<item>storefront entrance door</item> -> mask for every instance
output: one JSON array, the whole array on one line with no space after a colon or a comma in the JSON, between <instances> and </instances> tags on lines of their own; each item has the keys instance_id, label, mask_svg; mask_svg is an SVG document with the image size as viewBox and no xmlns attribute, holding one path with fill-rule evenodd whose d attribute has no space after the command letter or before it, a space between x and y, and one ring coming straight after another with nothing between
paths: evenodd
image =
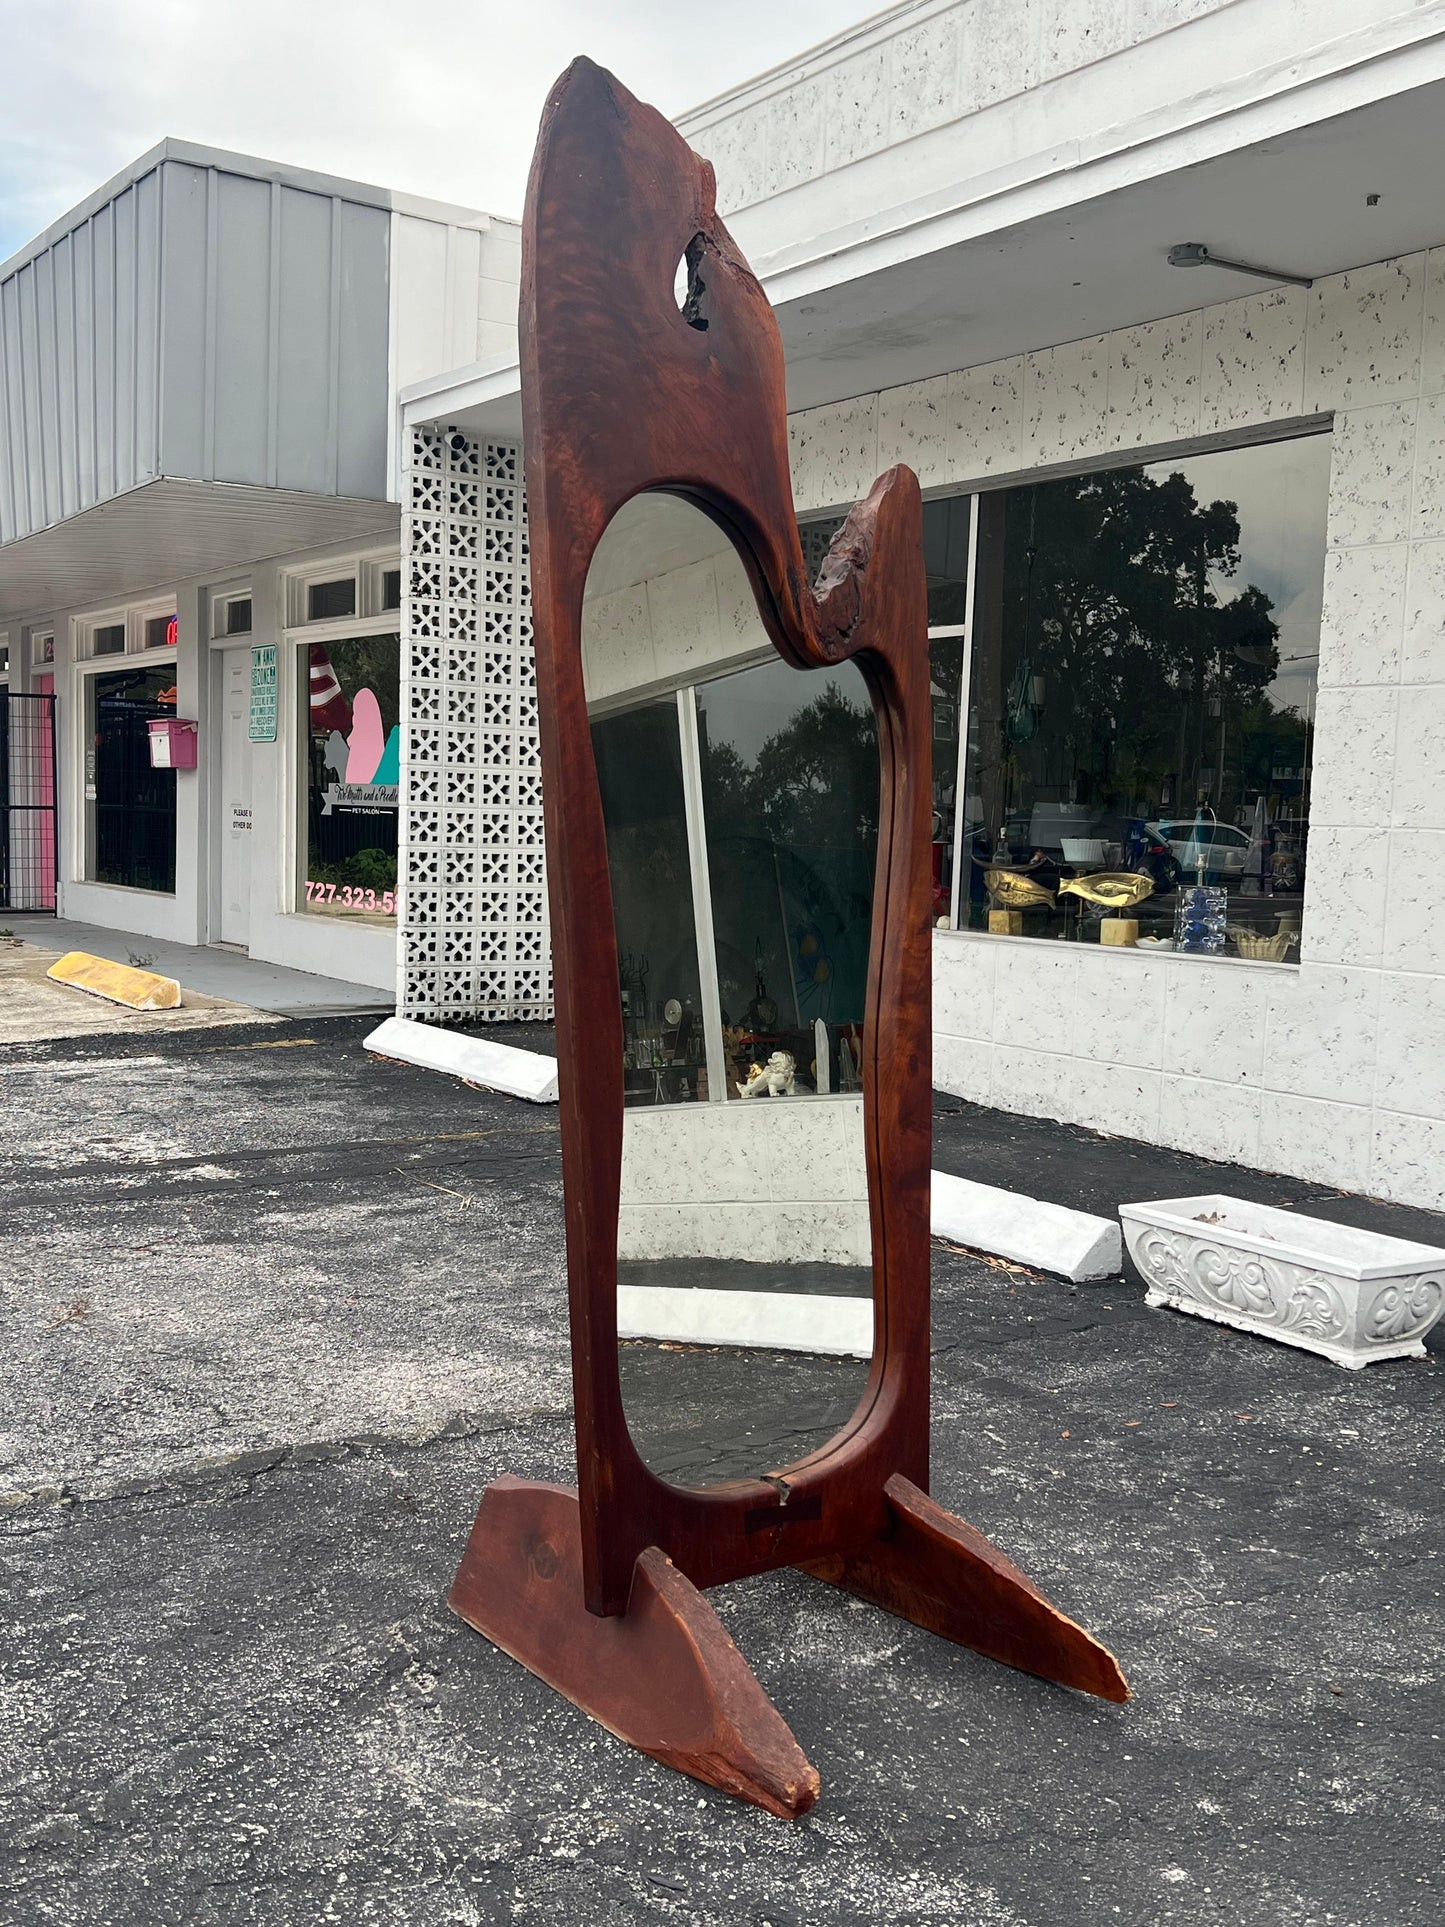
<instances>
[{"instance_id":1,"label":"storefront entrance door","mask_svg":"<svg viewBox=\"0 0 1445 1927\"><path fill-rule=\"evenodd\" d=\"M220 897L220 941L245 947L249 944L250 875L252 832L251 774L252 752L248 733L250 648L225 650L221 728Z\"/></svg>"}]
</instances>

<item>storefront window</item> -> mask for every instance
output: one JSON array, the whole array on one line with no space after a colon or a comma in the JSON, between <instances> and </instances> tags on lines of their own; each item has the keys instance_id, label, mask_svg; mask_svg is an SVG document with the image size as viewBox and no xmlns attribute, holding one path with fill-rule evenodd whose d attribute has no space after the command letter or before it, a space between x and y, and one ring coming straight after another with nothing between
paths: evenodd
<instances>
[{"instance_id":1,"label":"storefront window","mask_svg":"<svg viewBox=\"0 0 1445 1927\"><path fill-rule=\"evenodd\" d=\"M1281 961L1295 956L1308 846L1309 789L1330 458L1329 438L1316 436L1043 482L981 498L959 921L1019 935L1200 949Z\"/></svg>"},{"instance_id":2,"label":"storefront window","mask_svg":"<svg viewBox=\"0 0 1445 1927\"><path fill-rule=\"evenodd\" d=\"M176 716L176 672L174 662L88 677L90 741L86 768L87 874L91 881L165 893L175 892L176 771L151 768L148 724L154 719Z\"/></svg>"},{"instance_id":3,"label":"storefront window","mask_svg":"<svg viewBox=\"0 0 1445 1927\"><path fill-rule=\"evenodd\" d=\"M382 922L396 915L399 760L399 637L392 633L298 645L298 688L305 693L301 705L306 864L303 908L314 912Z\"/></svg>"}]
</instances>

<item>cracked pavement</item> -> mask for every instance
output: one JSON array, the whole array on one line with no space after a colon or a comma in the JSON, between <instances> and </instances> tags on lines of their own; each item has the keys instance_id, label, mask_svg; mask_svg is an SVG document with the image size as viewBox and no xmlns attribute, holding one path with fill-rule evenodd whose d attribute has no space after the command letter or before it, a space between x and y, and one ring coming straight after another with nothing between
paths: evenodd
<instances>
[{"instance_id":1,"label":"cracked pavement","mask_svg":"<svg viewBox=\"0 0 1445 1927\"><path fill-rule=\"evenodd\" d=\"M0 1612L0 1923L5 1927L311 1927L311 1923L905 1923L909 1927L1425 1927L1438 1919L1442 1677L1440 1356L1347 1374L1305 1354L1144 1306L1137 1280L1078 1287L935 1246L935 1489L1119 1654L1137 1698L1108 1707L981 1660L789 1571L709 1595L823 1777L821 1805L791 1828L635 1755L448 1614L443 1599L483 1487L499 1473L570 1479L572 1443L556 1114L363 1056L367 1020L339 1019L176 1036L116 1036L0 1050ZM726 1465L741 1426L756 1453L832 1423L856 1385L849 1361L626 1347L624 1375L640 1441L676 1477ZM938 1162L1070 1204L1205 1188L1246 1189L1444 1243L1437 1221L1160 1153L946 1102Z\"/></svg>"}]
</instances>

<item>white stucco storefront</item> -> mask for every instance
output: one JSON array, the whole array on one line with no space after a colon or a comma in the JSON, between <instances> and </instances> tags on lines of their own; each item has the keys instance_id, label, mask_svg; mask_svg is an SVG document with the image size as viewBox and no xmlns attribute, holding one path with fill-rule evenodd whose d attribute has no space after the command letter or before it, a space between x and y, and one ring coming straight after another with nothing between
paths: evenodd
<instances>
[{"instance_id":1,"label":"white stucco storefront","mask_svg":"<svg viewBox=\"0 0 1445 1927\"><path fill-rule=\"evenodd\" d=\"M1445 948L1432 907L1445 836L1445 244L1421 171L1445 59L1438 26L1322 5L1302 16L1263 0L1147 14L1086 8L1091 34L1059 37L1033 11L1013 41L998 8L976 3L900 7L682 120L692 144L718 161L721 204L776 304L789 358L794 488L803 519L844 509L896 460L916 468L928 497L987 496L1062 477L1189 460L1281 436L1318 435L1328 473L1316 564L1317 672L1308 695L1308 861L1296 962L1191 956L944 927L935 932L935 1068L940 1085L971 1099L1424 1205L1445 1204ZM467 450L494 463L518 452L515 370L469 368L411 391L402 414L415 450ZM634 687L658 692L750 651L720 587L699 598L696 559L686 594L648 587L648 619L669 608ZM440 930L412 921L402 1003L419 1016L470 1007L508 1015L502 970L493 1002L458 970L444 987ZM1209 267L1192 279L1167 266L1167 245L1209 231L1217 255L1284 263L1313 284L1268 286ZM508 909L460 888L447 912L506 961ZM437 906L408 912L437 922L448 875L444 827L426 826ZM535 768L535 728L523 717L506 753ZM446 710L448 670L428 656L427 700ZM509 619L526 646L525 578L517 578ZM487 672L470 661L453 672L474 693ZM966 654L961 713L978 709ZM424 623L445 621L443 602L420 598ZM428 542L453 539L440 514L426 522ZM1370 254L1371 236L1408 243Z\"/></svg>"},{"instance_id":2,"label":"white stucco storefront","mask_svg":"<svg viewBox=\"0 0 1445 1927\"><path fill-rule=\"evenodd\" d=\"M482 351L507 352L515 342L516 224L240 155L168 140L132 164L0 268L0 622L12 690L55 697L57 906L61 916L142 939L234 946L262 960L390 993L395 983L400 696L400 519L394 400L398 384ZM194 767L151 770L146 728L169 717L194 727Z\"/></svg>"}]
</instances>

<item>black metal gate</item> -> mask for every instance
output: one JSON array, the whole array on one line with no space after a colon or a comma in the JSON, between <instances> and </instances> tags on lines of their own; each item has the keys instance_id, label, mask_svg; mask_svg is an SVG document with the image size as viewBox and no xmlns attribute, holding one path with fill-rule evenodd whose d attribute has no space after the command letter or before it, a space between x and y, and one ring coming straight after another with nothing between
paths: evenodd
<instances>
[{"instance_id":1,"label":"black metal gate","mask_svg":"<svg viewBox=\"0 0 1445 1927\"><path fill-rule=\"evenodd\" d=\"M58 848L56 793L55 697L47 694L23 694L0 688L0 910L56 912L57 904Z\"/></svg>"}]
</instances>

